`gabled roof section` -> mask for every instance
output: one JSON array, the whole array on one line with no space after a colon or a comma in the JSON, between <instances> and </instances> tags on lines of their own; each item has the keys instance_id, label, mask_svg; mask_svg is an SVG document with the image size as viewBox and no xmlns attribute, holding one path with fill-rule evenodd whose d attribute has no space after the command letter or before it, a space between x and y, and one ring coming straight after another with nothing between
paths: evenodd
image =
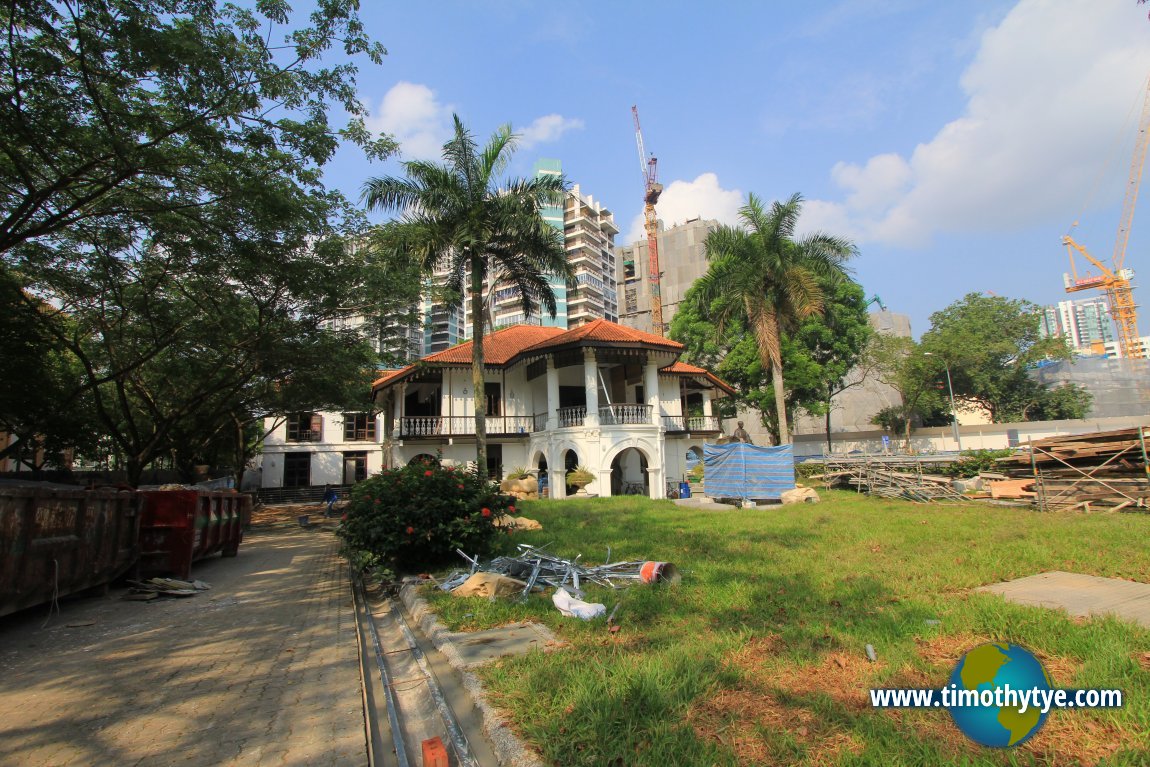
<instances>
[{"instance_id":1,"label":"gabled roof section","mask_svg":"<svg viewBox=\"0 0 1150 767\"><path fill-rule=\"evenodd\" d=\"M486 334L483 341L485 366L505 366L524 349L566 332L560 328L529 325L514 325ZM470 366L472 359L473 341L470 340L420 359L419 365L413 364L398 370L386 371L371 385L373 392L400 381L415 371L418 366L445 367Z\"/></svg>"},{"instance_id":2,"label":"gabled roof section","mask_svg":"<svg viewBox=\"0 0 1150 767\"><path fill-rule=\"evenodd\" d=\"M693 377L702 377L724 392L731 396L737 395L735 389L710 372L703 368L679 361L660 369L659 374L664 375L671 375Z\"/></svg>"},{"instance_id":3,"label":"gabled roof section","mask_svg":"<svg viewBox=\"0 0 1150 767\"><path fill-rule=\"evenodd\" d=\"M678 342L653 334L638 330L601 319L597 319L592 322L562 333L523 350L526 353L535 353L549 349L572 345L616 345L620 344L652 347L672 351L679 352L685 347Z\"/></svg>"},{"instance_id":4,"label":"gabled roof section","mask_svg":"<svg viewBox=\"0 0 1150 767\"><path fill-rule=\"evenodd\" d=\"M518 354L524 350L554 337L566 334L561 328L530 325L513 325L485 335L483 345L485 365L506 365ZM469 340L450 348L423 358L423 363L446 365L471 365L473 342Z\"/></svg>"}]
</instances>

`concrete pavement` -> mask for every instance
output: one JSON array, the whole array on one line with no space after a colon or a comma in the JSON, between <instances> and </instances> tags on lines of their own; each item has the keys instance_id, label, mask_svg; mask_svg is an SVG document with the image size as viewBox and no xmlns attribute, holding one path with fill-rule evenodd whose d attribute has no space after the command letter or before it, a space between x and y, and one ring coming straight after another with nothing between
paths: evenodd
<instances>
[{"instance_id":1,"label":"concrete pavement","mask_svg":"<svg viewBox=\"0 0 1150 767\"><path fill-rule=\"evenodd\" d=\"M0 620L0 766L61 767L68 765L242 765L246 766L361 765L367 761L355 619L344 561L337 556L338 542L327 525L305 530L291 524L257 527L247 534L236 559L211 558L193 566L192 577L212 583L213 589L185 599L132 602L118 599L125 591L116 589L107 597L65 601L44 626L47 605Z\"/></svg>"}]
</instances>

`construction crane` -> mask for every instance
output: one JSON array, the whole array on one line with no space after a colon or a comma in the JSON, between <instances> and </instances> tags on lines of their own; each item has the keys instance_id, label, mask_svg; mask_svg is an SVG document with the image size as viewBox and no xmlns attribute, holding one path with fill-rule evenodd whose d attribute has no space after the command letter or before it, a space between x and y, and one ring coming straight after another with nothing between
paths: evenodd
<instances>
[{"instance_id":1,"label":"construction crane","mask_svg":"<svg viewBox=\"0 0 1150 767\"><path fill-rule=\"evenodd\" d=\"M655 206L663 190L663 186L657 181L657 158L653 155L648 158L644 146L637 107L633 105L632 109L635 127L636 140L644 183L644 221L648 244L649 262L649 277L652 331L660 336L664 335L661 292L661 275L657 239L657 220Z\"/></svg>"},{"instance_id":2,"label":"construction crane","mask_svg":"<svg viewBox=\"0 0 1150 767\"><path fill-rule=\"evenodd\" d=\"M1067 248L1071 272L1063 275L1065 290L1069 293L1092 289L1105 290L1111 316L1117 329L1120 356L1138 359L1145 357L1137 326L1137 305L1135 304L1131 282L1133 271L1123 266L1150 137L1150 79L1148 82L1126 190L1124 206L1118 229L1111 267L1107 267L1068 234L1061 239ZM1076 269L1074 255L1075 250L1100 271L1097 275L1085 274L1080 278Z\"/></svg>"},{"instance_id":3,"label":"construction crane","mask_svg":"<svg viewBox=\"0 0 1150 767\"><path fill-rule=\"evenodd\" d=\"M872 304L876 303L881 311L887 311L887 307L882 300L881 297L875 294L868 300L864 306L864 309L869 307Z\"/></svg>"}]
</instances>

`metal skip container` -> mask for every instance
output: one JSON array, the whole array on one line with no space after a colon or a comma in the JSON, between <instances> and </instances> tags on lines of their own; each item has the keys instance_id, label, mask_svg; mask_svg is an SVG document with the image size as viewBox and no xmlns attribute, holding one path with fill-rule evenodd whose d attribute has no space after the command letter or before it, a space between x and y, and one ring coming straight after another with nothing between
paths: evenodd
<instances>
[{"instance_id":1,"label":"metal skip container","mask_svg":"<svg viewBox=\"0 0 1150 767\"><path fill-rule=\"evenodd\" d=\"M149 573L169 573L180 579L189 579L193 562L218 552L225 557L236 557L242 539L244 518L250 514L251 496L239 493L193 490L140 491L142 499L140 534L140 570Z\"/></svg>"},{"instance_id":2,"label":"metal skip container","mask_svg":"<svg viewBox=\"0 0 1150 767\"><path fill-rule=\"evenodd\" d=\"M0 487L0 616L71 594L106 586L133 565L139 553L139 503L137 494L129 491L68 489L25 486Z\"/></svg>"}]
</instances>

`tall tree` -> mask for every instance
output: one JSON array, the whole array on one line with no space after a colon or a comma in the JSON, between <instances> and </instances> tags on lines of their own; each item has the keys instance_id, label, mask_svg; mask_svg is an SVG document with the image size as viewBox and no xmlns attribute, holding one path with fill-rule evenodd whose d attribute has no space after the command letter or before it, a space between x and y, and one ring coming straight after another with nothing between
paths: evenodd
<instances>
[{"instance_id":1,"label":"tall tree","mask_svg":"<svg viewBox=\"0 0 1150 767\"><path fill-rule=\"evenodd\" d=\"M1048 400L1044 388L1029 375L1028 370L1040 361L1069 359L1072 354L1063 338L1042 338L1039 332L1040 307L1028 301L971 293L931 316L931 328L922 335L922 347L937 359L937 374L943 376L943 360L949 366L955 396L963 402L983 408L994 422L1021 420L1045 412L1047 403L1051 412L1065 413L1064 405L1073 407L1076 397L1062 398L1058 403Z\"/></svg>"},{"instance_id":2,"label":"tall tree","mask_svg":"<svg viewBox=\"0 0 1150 767\"><path fill-rule=\"evenodd\" d=\"M822 314L824 309L824 285L846 278L846 262L858 251L848 240L817 231L796 240L794 236L802 205L801 195L796 194L784 202L775 201L767 211L758 197L750 193L747 203L740 210L741 227L724 226L710 234L706 241L706 252L710 265L707 273L697 281L695 298L700 307L719 308L713 316L720 331L737 313L744 317L754 337L762 367L770 369L781 444L790 442L786 411L782 345L783 335L794 331L805 318ZM719 296L726 296L728 300L717 302Z\"/></svg>"},{"instance_id":3,"label":"tall tree","mask_svg":"<svg viewBox=\"0 0 1150 767\"><path fill-rule=\"evenodd\" d=\"M783 337L781 345L783 368L788 371L784 396L786 411L789 415L800 408L814 415L829 414L829 402L836 394L859 383L866 376L855 367L872 333L865 308L862 287L848 279L828 284L825 289L824 314L808 316L791 335ZM711 318L722 313L720 305L731 297L723 295L701 313L691 287L672 324L670 336L686 345L686 359L709 369L736 388L739 402L759 410L764 424L777 442L780 438L778 421L774 414L774 392L769 369L762 364L753 334L748 331L745 317L736 311L720 333Z\"/></svg>"},{"instance_id":4,"label":"tall tree","mask_svg":"<svg viewBox=\"0 0 1150 767\"><path fill-rule=\"evenodd\" d=\"M571 276L560 232L541 219L542 207L562 204L567 184L561 176L543 175L527 180L501 178L518 141L508 125L497 130L484 147L479 147L458 116L454 116L454 136L443 146L443 165L422 161L404 162L407 178L383 177L367 181L362 196L370 209L401 213L401 220L392 236L397 245L417 260L425 274L445 273L448 301L457 305L466 297L470 300L472 327L472 384L476 437L477 472L487 475L486 402L484 391L484 330L483 288L485 280L496 275L517 287L525 315L536 313L541 306L554 318L557 307L549 276Z\"/></svg>"},{"instance_id":5,"label":"tall tree","mask_svg":"<svg viewBox=\"0 0 1150 767\"><path fill-rule=\"evenodd\" d=\"M907 451L911 449L910 434L916 422L925 425L942 425L949 422L950 415L936 374L938 367L934 357L925 356L923 347L912 339L879 333L874 338L868 352L870 356L869 363L876 371L877 380L894 388L900 395L901 403L882 409L871 421L894 433L902 431Z\"/></svg>"},{"instance_id":6,"label":"tall tree","mask_svg":"<svg viewBox=\"0 0 1150 767\"><path fill-rule=\"evenodd\" d=\"M0 44L0 265L14 287L3 300L26 303L26 312L79 369L75 382L135 480L151 458L198 448L224 429L285 406L285 392L301 390L292 381L326 382L315 405L343 401L346 386L324 374L354 368L349 385L364 386L367 364L359 342L324 331L327 322L345 316L365 284L341 237L353 234L359 222L344 198L323 188L320 171L344 137L358 143L372 156L386 156L395 142L367 134L356 94L354 58L378 62L384 51L364 32L356 0L323 0L302 20L281 0L238 4L204 0L17 0L0 9L6 32ZM351 117L342 129L328 121L332 105ZM338 47L343 62L324 61Z\"/></svg>"}]
</instances>

